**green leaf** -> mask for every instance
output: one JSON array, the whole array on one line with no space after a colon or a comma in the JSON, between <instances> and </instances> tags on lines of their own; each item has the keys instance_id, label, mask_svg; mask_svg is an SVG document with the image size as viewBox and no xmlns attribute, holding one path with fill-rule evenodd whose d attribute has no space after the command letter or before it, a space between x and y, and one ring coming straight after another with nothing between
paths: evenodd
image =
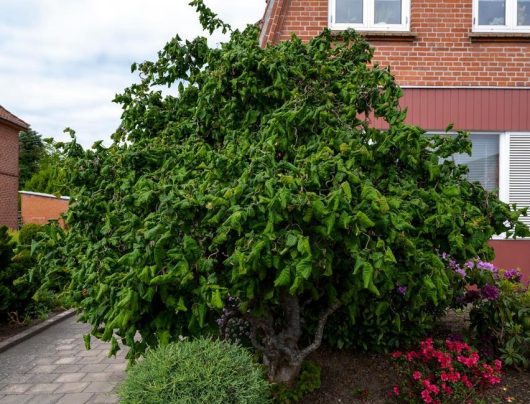
<instances>
[{"instance_id":1,"label":"green leaf","mask_svg":"<svg viewBox=\"0 0 530 404\"><path fill-rule=\"evenodd\" d=\"M280 273L276 279L275 278L274 285L276 287L282 287L290 285L291 281L290 269L289 267L285 267Z\"/></svg>"},{"instance_id":2,"label":"green leaf","mask_svg":"<svg viewBox=\"0 0 530 404\"><path fill-rule=\"evenodd\" d=\"M364 262L363 265L363 285L365 289L369 288L369 287L372 282L374 271L374 269L372 265L368 262Z\"/></svg>"}]
</instances>

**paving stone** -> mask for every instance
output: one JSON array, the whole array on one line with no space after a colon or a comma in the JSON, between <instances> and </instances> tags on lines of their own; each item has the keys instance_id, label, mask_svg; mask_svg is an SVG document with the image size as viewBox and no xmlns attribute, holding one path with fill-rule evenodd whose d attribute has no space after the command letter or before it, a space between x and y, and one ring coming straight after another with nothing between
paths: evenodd
<instances>
[{"instance_id":1,"label":"paving stone","mask_svg":"<svg viewBox=\"0 0 530 404\"><path fill-rule=\"evenodd\" d=\"M27 381L27 383L33 383L31 384L40 383L49 383L54 382L58 375L54 373L38 373L36 374L32 374L30 378Z\"/></svg>"},{"instance_id":2,"label":"paving stone","mask_svg":"<svg viewBox=\"0 0 530 404\"><path fill-rule=\"evenodd\" d=\"M76 342L76 339L74 338L68 338L66 339L61 339L57 341L57 343L62 344L71 344Z\"/></svg>"},{"instance_id":3,"label":"paving stone","mask_svg":"<svg viewBox=\"0 0 530 404\"><path fill-rule=\"evenodd\" d=\"M99 382L90 382L88 386L83 392L102 393L106 393L110 392L114 389L117 384L118 383L112 382L108 382L103 381Z\"/></svg>"},{"instance_id":4,"label":"paving stone","mask_svg":"<svg viewBox=\"0 0 530 404\"><path fill-rule=\"evenodd\" d=\"M57 383L70 383L82 381L81 380L87 374L83 373L64 373L66 374L62 374L54 381Z\"/></svg>"},{"instance_id":5,"label":"paving stone","mask_svg":"<svg viewBox=\"0 0 530 404\"><path fill-rule=\"evenodd\" d=\"M2 383L7 383L5 384L12 383L25 383L34 375L30 374L13 373L8 376L2 380Z\"/></svg>"},{"instance_id":6,"label":"paving stone","mask_svg":"<svg viewBox=\"0 0 530 404\"><path fill-rule=\"evenodd\" d=\"M76 349L71 349L73 350L63 350L55 351L54 354L55 358L60 357L58 358L63 357L76 356L76 354L80 351Z\"/></svg>"},{"instance_id":7,"label":"paving stone","mask_svg":"<svg viewBox=\"0 0 530 404\"><path fill-rule=\"evenodd\" d=\"M97 394L91 399L90 403L97 404L116 403L120 402L118 396L114 393L105 393L103 394Z\"/></svg>"},{"instance_id":8,"label":"paving stone","mask_svg":"<svg viewBox=\"0 0 530 404\"><path fill-rule=\"evenodd\" d=\"M77 359L77 358L70 356L66 357L63 357L59 359L56 360L54 364L62 365L67 364L72 364L76 363Z\"/></svg>"},{"instance_id":9,"label":"paving stone","mask_svg":"<svg viewBox=\"0 0 530 404\"><path fill-rule=\"evenodd\" d=\"M109 365L107 364L86 364L88 365L84 365L81 369L82 372L91 373L103 372L103 371L107 369Z\"/></svg>"},{"instance_id":10,"label":"paving stone","mask_svg":"<svg viewBox=\"0 0 530 404\"><path fill-rule=\"evenodd\" d=\"M2 397L0 402L3 404L25 404L34 396L30 395L7 395Z\"/></svg>"},{"instance_id":11,"label":"paving stone","mask_svg":"<svg viewBox=\"0 0 530 404\"><path fill-rule=\"evenodd\" d=\"M127 366L127 364L125 363L112 363L114 364L110 364L105 370L105 371L110 372L123 372L126 370Z\"/></svg>"},{"instance_id":12,"label":"paving stone","mask_svg":"<svg viewBox=\"0 0 530 404\"><path fill-rule=\"evenodd\" d=\"M60 385L61 384L51 383L39 383L35 384L32 384L29 390L28 389L28 393L34 394L35 393L51 393L55 391Z\"/></svg>"},{"instance_id":13,"label":"paving stone","mask_svg":"<svg viewBox=\"0 0 530 404\"><path fill-rule=\"evenodd\" d=\"M81 393L88 385L87 381L83 383L81 382L76 382L74 383L61 383L59 387L54 393Z\"/></svg>"},{"instance_id":14,"label":"paving stone","mask_svg":"<svg viewBox=\"0 0 530 404\"><path fill-rule=\"evenodd\" d=\"M56 346L56 350L60 351L63 350L73 350L75 347L75 345L71 344L67 345L60 345Z\"/></svg>"},{"instance_id":15,"label":"paving stone","mask_svg":"<svg viewBox=\"0 0 530 404\"><path fill-rule=\"evenodd\" d=\"M82 365L74 364L68 364L64 365L57 365L56 370L55 368L54 373L75 373L79 371L82 367Z\"/></svg>"},{"instance_id":16,"label":"paving stone","mask_svg":"<svg viewBox=\"0 0 530 404\"><path fill-rule=\"evenodd\" d=\"M71 394L65 394L58 402L57 400L57 404L82 404L90 402L94 402L90 399L93 397L93 393L73 393Z\"/></svg>"},{"instance_id":17,"label":"paving stone","mask_svg":"<svg viewBox=\"0 0 530 404\"><path fill-rule=\"evenodd\" d=\"M62 394L58 395L54 394L40 394L36 395L33 395L31 399L25 404L54 404L58 402L63 396Z\"/></svg>"},{"instance_id":18,"label":"paving stone","mask_svg":"<svg viewBox=\"0 0 530 404\"><path fill-rule=\"evenodd\" d=\"M32 388L32 384L14 383L10 383L12 384L7 384L1 391L2 394L20 394L25 393L31 386Z\"/></svg>"},{"instance_id":19,"label":"paving stone","mask_svg":"<svg viewBox=\"0 0 530 404\"><path fill-rule=\"evenodd\" d=\"M49 357L43 357L36 359L33 363L36 365L52 365L57 359L57 357L55 356L51 356Z\"/></svg>"},{"instance_id":20,"label":"paving stone","mask_svg":"<svg viewBox=\"0 0 530 404\"><path fill-rule=\"evenodd\" d=\"M57 365L37 365L30 370L30 373L52 373L57 369Z\"/></svg>"},{"instance_id":21,"label":"paving stone","mask_svg":"<svg viewBox=\"0 0 530 404\"><path fill-rule=\"evenodd\" d=\"M98 349L92 349L90 350L83 350L83 351L78 353L78 356L83 357L92 357L100 355L103 351L104 350Z\"/></svg>"},{"instance_id":22,"label":"paving stone","mask_svg":"<svg viewBox=\"0 0 530 404\"><path fill-rule=\"evenodd\" d=\"M87 375L81 380L84 382L115 382L120 381L123 377L124 376L118 374L112 373L101 372L99 373L87 373Z\"/></svg>"}]
</instances>

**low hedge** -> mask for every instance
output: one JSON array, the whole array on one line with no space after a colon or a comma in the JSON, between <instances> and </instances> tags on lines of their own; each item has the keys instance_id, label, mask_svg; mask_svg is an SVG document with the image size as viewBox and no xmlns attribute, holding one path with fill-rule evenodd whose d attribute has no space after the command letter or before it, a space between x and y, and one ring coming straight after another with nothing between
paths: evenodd
<instances>
[{"instance_id":1,"label":"low hedge","mask_svg":"<svg viewBox=\"0 0 530 404\"><path fill-rule=\"evenodd\" d=\"M262 369L254 362L250 353L242 347L227 342L207 339L198 339L169 344L149 352L144 359L129 369L127 377L119 389L121 403L129 404L138 403L162 404L175 403L183 404L188 403L248 403L256 404L269 402L269 383L264 379Z\"/></svg>"}]
</instances>

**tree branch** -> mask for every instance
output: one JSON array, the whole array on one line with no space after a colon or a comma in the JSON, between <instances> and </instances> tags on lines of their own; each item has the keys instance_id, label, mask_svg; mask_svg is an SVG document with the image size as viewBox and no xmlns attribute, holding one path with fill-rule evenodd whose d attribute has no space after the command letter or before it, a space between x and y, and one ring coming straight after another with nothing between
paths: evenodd
<instances>
[{"instance_id":1,"label":"tree branch","mask_svg":"<svg viewBox=\"0 0 530 404\"><path fill-rule=\"evenodd\" d=\"M306 357L311 353L320 347L322 340L324 328L326 324L328 317L336 311L342 304L340 300L336 300L324 313L322 313L319 319L314 341L308 346L300 352L299 356L302 360Z\"/></svg>"}]
</instances>

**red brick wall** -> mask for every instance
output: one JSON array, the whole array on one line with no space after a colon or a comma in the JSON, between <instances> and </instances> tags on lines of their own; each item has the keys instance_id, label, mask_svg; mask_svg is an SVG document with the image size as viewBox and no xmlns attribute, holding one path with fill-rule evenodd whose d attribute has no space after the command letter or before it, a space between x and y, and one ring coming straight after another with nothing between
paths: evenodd
<instances>
[{"instance_id":1,"label":"red brick wall","mask_svg":"<svg viewBox=\"0 0 530 404\"><path fill-rule=\"evenodd\" d=\"M68 205L69 201L51 196L46 196L30 195L21 193L21 211L23 224L31 223L36 224L46 224L50 220L55 219L59 219L60 215L68 210ZM59 222L63 223L62 218Z\"/></svg>"},{"instance_id":2,"label":"red brick wall","mask_svg":"<svg viewBox=\"0 0 530 404\"><path fill-rule=\"evenodd\" d=\"M0 226L6 225L14 229L18 227L18 177L19 173L18 162L19 151L18 138L18 134L19 130L7 124L0 122Z\"/></svg>"},{"instance_id":3,"label":"red brick wall","mask_svg":"<svg viewBox=\"0 0 530 404\"><path fill-rule=\"evenodd\" d=\"M472 0L412 0L411 17L411 32L417 36L411 42L407 41L370 40L376 49L374 61L384 65L391 65L392 71L401 85L428 86L491 86L526 87L530 86L530 42L517 42L517 38L509 42L495 42L491 40L484 42L472 42L470 35L472 28ZM316 35L327 26L328 12L328 0L276 0L264 39L269 42L276 42L290 38L292 31L306 41Z\"/></svg>"}]
</instances>

